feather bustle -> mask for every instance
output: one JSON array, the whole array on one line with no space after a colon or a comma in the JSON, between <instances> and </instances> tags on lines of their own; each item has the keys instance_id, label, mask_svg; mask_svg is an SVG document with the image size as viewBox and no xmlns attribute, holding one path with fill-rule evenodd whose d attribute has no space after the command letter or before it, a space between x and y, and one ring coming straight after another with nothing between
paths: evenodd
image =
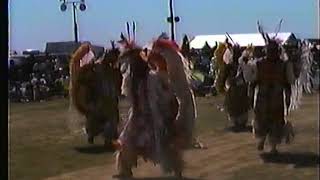
<instances>
[{"instance_id":1,"label":"feather bustle","mask_svg":"<svg viewBox=\"0 0 320 180\"><path fill-rule=\"evenodd\" d=\"M87 110L85 103L84 95L86 94L86 88L82 87L78 80L80 69L80 61L83 56L85 56L85 54L89 52L89 44L82 44L76 51L72 56L69 66L70 68L70 77L71 81L69 89L70 97L70 101L82 115L86 114Z\"/></svg>"}]
</instances>

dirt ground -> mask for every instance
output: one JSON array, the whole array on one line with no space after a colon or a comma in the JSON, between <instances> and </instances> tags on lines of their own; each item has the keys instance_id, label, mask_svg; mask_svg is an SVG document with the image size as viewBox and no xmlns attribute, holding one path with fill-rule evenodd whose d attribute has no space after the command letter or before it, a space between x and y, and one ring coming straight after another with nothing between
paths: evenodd
<instances>
[{"instance_id":1,"label":"dirt ground","mask_svg":"<svg viewBox=\"0 0 320 180\"><path fill-rule=\"evenodd\" d=\"M217 107L222 101L221 97L197 98L198 111L197 133L202 141L209 149L192 149L185 152L186 168L184 172L185 179L232 180L242 179L279 180L287 180L318 179L319 163L319 137L318 133L319 121L318 93L311 96L305 96L300 109L290 114L287 118L293 122L296 134L294 142L289 145L284 144L280 146L278 156L272 157L267 153L261 153L257 152L254 138L250 132L236 133L226 130L227 122L224 112L219 111ZM104 180L111 179L116 173L113 153L106 150L101 146L102 142L98 140L97 145L91 146L87 145L85 137L81 136L70 135L65 125L68 104L67 100L56 100L45 103L23 104L10 104L10 170L11 179L37 179L56 180L60 179L71 180L75 179L82 180ZM138 168L134 170L135 179L153 180L170 179L170 175L162 174L159 167L155 167L151 164L139 161ZM270 149L266 146L266 152Z\"/></svg>"}]
</instances>

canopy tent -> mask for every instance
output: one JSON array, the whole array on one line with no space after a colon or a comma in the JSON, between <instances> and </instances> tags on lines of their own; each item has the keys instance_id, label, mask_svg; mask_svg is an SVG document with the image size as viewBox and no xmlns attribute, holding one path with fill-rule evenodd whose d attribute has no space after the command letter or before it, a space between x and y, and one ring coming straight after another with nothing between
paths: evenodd
<instances>
[{"instance_id":1,"label":"canopy tent","mask_svg":"<svg viewBox=\"0 0 320 180\"><path fill-rule=\"evenodd\" d=\"M254 46L264 46L265 44L263 37L258 33L251 33L249 34L230 34L230 35L234 42L239 44L241 47L248 46L250 43ZM217 42L225 42L226 38L226 37L225 33L221 35L201 35L195 36L195 37L190 43L190 47L196 49L200 49L204 46L206 42L212 47L215 46L216 41ZM278 39L284 44L288 42L289 41L295 41L296 39L295 35L293 33L289 32L283 32L277 34L277 39ZM276 33L269 33L269 37L273 37Z\"/></svg>"}]
</instances>

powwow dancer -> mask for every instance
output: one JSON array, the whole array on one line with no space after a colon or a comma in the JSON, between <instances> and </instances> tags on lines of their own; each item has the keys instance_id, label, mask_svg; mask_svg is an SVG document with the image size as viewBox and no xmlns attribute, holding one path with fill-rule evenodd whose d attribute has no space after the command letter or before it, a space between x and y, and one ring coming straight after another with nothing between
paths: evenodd
<instances>
[{"instance_id":1,"label":"powwow dancer","mask_svg":"<svg viewBox=\"0 0 320 180\"><path fill-rule=\"evenodd\" d=\"M292 89L291 98L291 104L289 108L290 111L295 110L299 107L303 93L312 93L312 84L311 86L312 79L312 75L311 77L312 72L311 65L312 67L313 58L312 54L308 45L308 42L304 41L299 48L293 48L293 50L292 50L287 47L289 53L288 54L289 59L293 64L293 66L295 78L294 84L292 86L291 91Z\"/></svg>"},{"instance_id":2,"label":"powwow dancer","mask_svg":"<svg viewBox=\"0 0 320 180\"><path fill-rule=\"evenodd\" d=\"M258 25L259 31L262 35L266 44L266 57L256 63L256 69L255 83L258 89L257 96L254 109L255 113L255 117L253 123L253 132L255 137L259 139L257 150L263 150L265 141L268 136L269 145L271 145L271 153L277 153L277 145L281 143L282 139L285 138L288 144L293 136L293 129L291 123L284 118L284 91L290 87L294 80L293 68L291 64L280 59L280 55L281 55L279 46L277 42L274 38L270 39L268 34L264 33L259 24ZM286 97L286 103L291 97Z\"/></svg>"},{"instance_id":3,"label":"powwow dancer","mask_svg":"<svg viewBox=\"0 0 320 180\"><path fill-rule=\"evenodd\" d=\"M298 107L300 103L302 95L302 91L301 84L298 80L301 72L302 63L301 58L301 48L297 46L299 45L298 43L294 45L288 45L284 47L289 59L288 59L293 65L293 70L295 79L294 82L291 87L291 97L290 101L291 101L289 109L289 111L296 110Z\"/></svg>"},{"instance_id":4,"label":"powwow dancer","mask_svg":"<svg viewBox=\"0 0 320 180\"><path fill-rule=\"evenodd\" d=\"M250 82L252 82L252 78L254 78L254 68L256 61L259 57L255 57L255 52L258 51L252 44L251 45L247 45L249 46L242 52L240 59L239 57L239 65L242 72L243 77L245 81L248 85L248 93L250 97Z\"/></svg>"},{"instance_id":5,"label":"powwow dancer","mask_svg":"<svg viewBox=\"0 0 320 180\"><path fill-rule=\"evenodd\" d=\"M94 137L102 133L105 139L105 145L111 146L112 139L117 139L117 126L119 118L118 105L118 97L116 84L116 80L114 76L114 71L107 61L105 60L94 62L94 55L89 44L83 44L74 53L70 62L70 96L71 107L75 107L80 114L86 117L85 126L86 132L88 136L88 142L92 144L94 141Z\"/></svg>"},{"instance_id":6,"label":"powwow dancer","mask_svg":"<svg viewBox=\"0 0 320 180\"><path fill-rule=\"evenodd\" d=\"M121 86L122 78L119 65L118 60L120 53L119 49L117 47L116 49L115 41L110 41L111 45L111 49L110 50L106 50L102 61L103 61L103 63L109 66L113 72L114 79L116 84L117 94L119 97L121 94Z\"/></svg>"},{"instance_id":7,"label":"powwow dancer","mask_svg":"<svg viewBox=\"0 0 320 180\"><path fill-rule=\"evenodd\" d=\"M310 94L312 93L312 88L311 84L312 80L312 74L311 69L313 61L313 55L309 46L309 43L306 41L305 40L302 44L301 51L302 49L301 60L301 72L299 77L298 80L300 82L301 86L300 85L301 91L302 92L304 92Z\"/></svg>"},{"instance_id":8,"label":"powwow dancer","mask_svg":"<svg viewBox=\"0 0 320 180\"><path fill-rule=\"evenodd\" d=\"M226 84L225 105L226 113L227 111L229 121L232 123L234 130L240 130L245 128L247 124L248 120L248 112L250 108L250 104L248 93L248 87L249 79L250 72L243 72L250 69L246 66L250 66L249 59L249 48L245 51L241 57L241 51L239 46L236 44L232 46L230 44L224 54L224 61L226 64Z\"/></svg>"},{"instance_id":9,"label":"powwow dancer","mask_svg":"<svg viewBox=\"0 0 320 180\"><path fill-rule=\"evenodd\" d=\"M214 60L213 60L215 64L215 80L214 85L218 92L219 93L224 94L225 92L225 83L224 83L226 79L227 78L223 75L227 74L225 72L226 66L223 60L223 57L226 50L226 43L219 43L215 51L214 52Z\"/></svg>"},{"instance_id":10,"label":"powwow dancer","mask_svg":"<svg viewBox=\"0 0 320 180\"><path fill-rule=\"evenodd\" d=\"M160 164L163 171L168 173L173 171L177 177L182 177L183 164L182 153L184 148L192 139L192 133L195 116L195 106L193 97L188 80L188 74L185 69L187 66L186 62L182 56L178 51L178 47L169 40L159 39L155 41L149 51L143 50L132 42L128 41L122 34L120 43L124 46L119 61L126 70L123 75L123 82L122 91L128 98L131 104L129 112L129 117L118 139L114 144L118 148L117 155L117 165L120 177L128 177L132 176L132 168L137 166L137 160L139 156L151 161L155 164Z\"/></svg>"}]
</instances>

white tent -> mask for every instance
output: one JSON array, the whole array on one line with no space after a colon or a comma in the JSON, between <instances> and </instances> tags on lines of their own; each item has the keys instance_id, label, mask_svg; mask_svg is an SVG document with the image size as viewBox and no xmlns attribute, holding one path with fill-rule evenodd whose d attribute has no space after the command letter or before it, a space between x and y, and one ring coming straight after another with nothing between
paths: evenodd
<instances>
[{"instance_id":1,"label":"white tent","mask_svg":"<svg viewBox=\"0 0 320 180\"><path fill-rule=\"evenodd\" d=\"M261 34L257 33L253 33L249 34L230 34L230 35L234 42L238 43L241 47L251 44L254 46L264 46L265 44L264 39L263 39ZM226 37L225 33L221 35L201 35L195 36L195 37L190 43L190 48L199 49L200 49L204 46L206 42L212 47L215 46L216 41L217 42L224 42L226 38ZM278 33L277 35L277 39L281 40L283 44L285 43L292 38L296 39L293 33L289 32L284 32L282 33ZM269 37L273 37L276 33L269 33Z\"/></svg>"}]
</instances>

